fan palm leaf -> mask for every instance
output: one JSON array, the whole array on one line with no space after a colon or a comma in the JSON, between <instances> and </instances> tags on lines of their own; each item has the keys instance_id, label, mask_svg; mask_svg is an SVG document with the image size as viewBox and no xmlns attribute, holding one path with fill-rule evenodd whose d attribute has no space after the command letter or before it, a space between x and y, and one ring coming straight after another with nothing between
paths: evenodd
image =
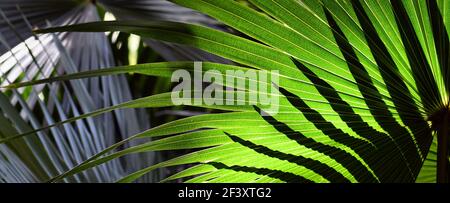
<instances>
[{"instance_id":1,"label":"fan palm leaf","mask_svg":"<svg viewBox=\"0 0 450 203\"><path fill-rule=\"evenodd\" d=\"M165 180L193 177L187 182L409 182L429 180L430 174L437 174L439 183L448 181L448 137L449 97L448 6L444 0L411 1L383 0L378 1L340 0L327 1L305 0L250 0L254 8L235 1L203 0L172 0L177 4L188 7L206 14L243 33L244 37L197 25L175 22L153 22L133 21L101 22L46 29L38 32L60 32L65 31L88 32L122 31L161 41L192 46L234 61L237 66L212 63L203 63L204 70L217 70L223 73L227 70L278 70L279 81L265 85L274 86L279 90L269 96L279 98L278 113L265 112L262 105L229 106L194 104L201 107L227 110L231 112L195 116L178 120L147 130L116 144L68 171L51 179L57 181L128 154L152 151L186 149L199 149L194 152L142 169L122 178L119 182L130 182L157 168L196 163L196 165L170 177ZM179 63L145 64L77 74L23 84L16 84L9 87L17 87L61 80L130 72L167 77L178 68L182 67L195 73L195 62ZM122 108L154 107L172 105L170 95L166 93L137 100L64 121L64 123ZM130 140L162 136L159 140L146 143L112 153L107 153ZM3 141L10 141L52 127L48 126ZM247 85L243 92L250 92Z\"/></svg>"},{"instance_id":2,"label":"fan palm leaf","mask_svg":"<svg viewBox=\"0 0 450 203\"><path fill-rule=\"evenodd\" d=\"M32 29L49 25L56 26L99 21L100 17L96 6L91 1L59 0L15 0L0 2L0 58L2 85L40 79L57 75L104 68L116 65L107 37L102 33L67 33L37 36L32 33ZM124 139L142 130L149 128L146 115L133 109L117 111L85 122L79 122L46 132L39 132L38 137L30 140L18 141L19 145L2 146L2 157L9 157L1 162L6 166L12 166L13 162L29 168L13 169L6 167L1 169L7 179L1 179L7 182L30 182L43 181L76 165L82 161L114 143L116 138ZM126 78L120 75L73 82L69 84L56 84L19 90L7 95L1 95L3 100L1 110L5 115L4 133L1 137L5 138L47 125L100 108L118 104L132 99ZM143 8L138 12L133 12L135 17L146 17L159 20L172 19L209 24L218 26L217 22L201 14L166 1L156 0L140 0L133 3L109 0L97 2L119 16L128 13L137 6ZM148 153L141 156L126 157L124 164L117 160L105 167L97 167L91 174L81 174L71 181L106 182L116 179L129 171L136 170L153 162L154 155ZM171 45L159 45L158 49L173 60L178 60L191 53L196 53L194 59L224 60L209 54L188 48ZM170 54L174 46L181 49L178 55ZM26 175L31 179L26 180L13 178ZM11 154L11 150L17 154L16 158L3 153ZM40 119L37 111L45 115L44 119ZM48 98L41 93L49 90ZM20 112L12 110L19 105ZM53 134L55 142L47 135ZM10 96L12 106L7 102ZM188 19L180 19L181 14ZM34 177L27 174L30 170ZM123 121L116 123L114 119ZM143 181L152 181L151 178Z\"/></svg>"}]
</instances>

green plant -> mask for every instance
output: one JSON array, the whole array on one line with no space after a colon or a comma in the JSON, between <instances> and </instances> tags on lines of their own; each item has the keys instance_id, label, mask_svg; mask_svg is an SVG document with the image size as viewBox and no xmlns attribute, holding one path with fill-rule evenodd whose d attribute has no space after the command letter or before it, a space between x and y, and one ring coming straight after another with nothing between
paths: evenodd
<instances>
[{"instance_id":1,"label":"green plant","mask_svg":"<svg viewBox=\"0 0 450 203\"><path fill-rule=\"evenodd\" d=\"M127 33L123 33L58 33L38 36L32 33L33 28L52 26L59 26L111 19L113 14L118 19L148 18L155 20L174 20L200 23L217 28L217 22L199 13L163 0L98 0L95 4L91 1L67 0L13 0L0 2L0 86L15 82L21 82L83 71L100 69L123 64L129 64L129 59L140 58L132 53L141 54L143 50L166 60L210 60L225 61L209 54L192 48L143 39L133 42ZM42 182L77 165L84 160L119 140L123 139L154 125L143 110L128 109L116 111L94 118L72 123L46 131L41 131L26 139L0 146L0 182ZM87 113L96 109L119 104L132 99L130 87L135 86L123 75L105 77L30 87L17 90L0 92L0 139L19 134L64 120L71 117ZM144 153L136 156L128 156L120 160L115 160L101 167L97 167L66 180L70 182L110 182L126 174L156 162L159 157L153 153ZM139 180L145 182L160 180L156 172ZM125 146L131 146L137 144L133 142Z\"/></svg>"},{"instance_id":2,"label":"green plant","mask_svg":"<svg viewBox=\"0 0 450 203\"><path fill-rule=\"evenodd\" d=\"M40 30L39 33L70 31L89 32L122 31L157 40L193 46L233 61L239 65L227 65L215 63L204 63L203 70L245 70L250 69L279 71L279 84L274 84L280 91L272 95L280 98L279 113L275 115L263 115L260 106L199 106L226 110L231 112L195 116L167 123L138 134L116 144L52 180L57 181L127 154L162 150L195 149L199 150L146 168L122 178L119 182L130 182L157 168L192 163L196 165L168 178L163 181L194 176L187 182L400 182L429 181L448 182L449 169L448 134L450 73L449 68L449 32L448 6L444 0L411 1L407 0L340 1L316 0L249 0L253 7L233 1L211 0L172 0L178 4L200 11L243 33L244 37L197 25L171 22L130 21L100 22ZM14 88L56 81L123 73L135 73L166 77L179 68L194 70L193 62L165 62L112 68L75 74L8 86ZM165 93L143 98L64 121L66 123L117 109L171 106L170 93ZM131 140L160 137L160 139L111 153L113 149ZM38 129L1 142L23 137L44 129Z\"/></svg>"}]
</instances>

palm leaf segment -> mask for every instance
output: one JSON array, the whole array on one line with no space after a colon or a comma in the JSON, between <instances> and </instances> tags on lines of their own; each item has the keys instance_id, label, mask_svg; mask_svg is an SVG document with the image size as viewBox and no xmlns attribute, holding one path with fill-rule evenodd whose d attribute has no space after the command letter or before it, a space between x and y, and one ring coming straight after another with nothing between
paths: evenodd
<instances>
[{"instance_id":1,"label":"palm leaf segment","mask_svg":"<svg viewBox=\"0 0 450 203\"><path fill-rule=\"evenodd\" d=\"M91 1L67 0L10 0L0 2L0 67L1 85L45 78L61 74L100 69L115 65L112 51L106 36L102 33L60 33L36 36L32 32L33 28L84 23L100 20L100 15L95 4ZM117 111L83 122L79 122L52 129L52 132L38 132L36 137L0 146L0 166L0 182L31 182L42 181L71 168L115 142L116 137L123 139L148 128L147 117L134 109L123 111ZM41 128L43 124L52 124L62 120L101 108L122 103L132 99L125 76L111 76L62 84L42 85L10 92L0 92L0 108L1 118L0 137L5 138L28 131L32 128ZM103 8L116 14L134 18L150 18L156 20L172 20L202 23L218 28L216 21L190 9L180 7L170 2L161 0L136 0L132 1L112 0L96 1ZM148 153L141 156L129 156L121 162L116 160L104 166L96 168L67 180L73 182L85 181L90 182L109 182L130 172L152 164L154 155ZM173 60L187 59L192 60L206 60L227 62L213 55L191 48L159 42L151 42L151 46L168 59ZM176 49L178 54L170 54L172 49ZM41 119L37 112L45 115ZM138 12L133 11L136 7L140 8ZM148 177L142 181L152 181ZM122 122L114 122L115 118ZM16 108L21 110L17 113Z\"/></svg>"},{"instance_id":2,"label":"palm leaf segment","mask_svg":"<svg viewBox=\"0 0 450 203\"><path fill-rule=\"evenodd\" d=\"M197 116L179 120L143 132L129 139L173 135L168 137L105 156L107 150L52 180L58 180L126 154L149 151L194 148L207 148L140 170L120 180L124 182L131 181L157 168L192 163L198 164L165 180L196 176L187 182L413 182L419 177L426 179L435 174L436 145L432 144L436 129L431 125L436 112L448 111L449 94L448 33L449 26L448 13L449 9L444 0L416 1L366 1L350 0L346 1L286 0L251 0L254 9L233 1L199 0L173 0L175 3L201 11L236 29L255 40L249 40L238 36L195 25L169 22L104 22L49 29L43 32L64 31L109 31L114 30L132 33L162 41L193 46L234 61L241 66L205 63L203 68L217 70L254 68L260 70L279 70L279 92L272 95L280 98L279 114L264 116L259 106L213 106L213 108L228 110L232 112ZM177 68L192 68L192 63L163 63L114 68L103 72L92 72L40 82L127 72L134 72L151 75L168 76ZM138 100L112 108L154 107L171 105L167 93ZM104 109L94 113L101 113L112 109Z\"/></svg>"}]
</instances>

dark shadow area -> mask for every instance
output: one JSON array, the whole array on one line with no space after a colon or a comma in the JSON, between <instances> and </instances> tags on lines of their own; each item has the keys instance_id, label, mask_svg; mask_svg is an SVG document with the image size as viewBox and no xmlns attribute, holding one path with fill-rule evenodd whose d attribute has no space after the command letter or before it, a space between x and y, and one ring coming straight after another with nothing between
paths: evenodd
<instances>
[{"instance_id":1,"label":"dark shadow area","mask_svg":"<svg viewBox=\"0 0 450 203\"><path fill-rule=\"evenodd\" d=\"M346 183L350 181L341 174L331 167L319 161L301 156L302 155L295 155L289 154L274 150L264 146L255 144L249 141L241 139L240 137L232 135L226 132L223 132L228 136L234 141L256 152L278 159L287 161L312 170L318 174L322 176L331 182Z\"/></svg>"},{"instance_id":2,"label":"dark shadow area","mask_svg":"<svg viewBox=\"0 0 450 203\"><path fill-rule=\"evenodd\" d=\"M374 26L365 12L359 0L352 0L352 5L355 11L360 24L367 40L370 49L380 70L381 75L397 111L403 123L409 127L413 134L415 140L419 147L421 153L424 157L428 152L432 139L431 132L426 122L422 117L418 108L415 104L412 96L408 89L404 80L398 75L399 73L397 68L384 43L378 35ZM420 160L409 164L413 167L412 172L417 175L422 164ZM410 154L415 154L417 150L408 150L404 152L410 157L414 157ZM418 67L413 67L415 77L418 77ZM410 142L405 139L397 140L402 144ZM407 47L409 58L410 56L411 47ZM421 89L421 96L424 97L424 88ZM398 0L393 2L401 3ZM425 71L424 74L429 72ZM410 32L408 36L412 34Z\"/></svg>"},{"instance_id":3,"label":"dark shadow area","mask_svg":"<svg viewBox=\"0 0 450 203\"><path fill-rule=\"evenodd\" d=\"M362 120L358 122L355 116L351 117L345 116L344 120L350 128L363 137L369 140L371 143L362 140L351 136L336 127L330 122L326 121L319 113L308 106L302 99L295 95L280 87L280 92L287 97L290 103L302 112L304 116L318 128L321 132L329 137L333 140L346 146L353 150L365 160L368 165L374 172L382 182L396 179L397 178L402 175L407 175L411 172L403 170L408 170L408 167L405 162L400 151L396 148L394 143L385 135L374 130L369 126L365 127L361 125L366 125ZM393 171L386 172L386 166L381 164L389 160L389 164L394 164L395 166ZM343 113L339 113L342 119ZM411 175L408 176L409 180L411 179ZM351 110L348 114L352 114Z\"/></svg>"},{"instance_id":4,"label":"dark shadow area","mask_svg":"<svg viewBox=\"0 0 450 203\"><path fill-rule=\"evenodd\" d=\"M400 125L393 117L387 106L382 99L382 95L378 91L374 85L367 71L358 59L356 54L345 35L339 27L329 11L325 9L325 13L329 24L332 29L336 41L343 55L363 97L372 115L380 126L389 134L381 133L371 128L368 124L364 122L360 116L355 113L349 104L342 100L336 92L327 92L319 90L322 94L328 94L332 98L329 102L346 104L343 108L335 105L331 107L337 112L346 112L338 114L349 126L353 130L358 134L366 139L370 140L375 145L376 150L370 153L379 160L384 156L398 156L398 161L390 162L395 165L395 171L390 172L384 169L384 165L378 164L378 161L368 163L378 176L382 182L395 180L408 181L415 180L409 169L408 163L416 164L420 162L420 156L414 143L407 129ZM317 77L309 79L316 81L323 86L330 86L324 81ZM403 154L400 150L400 146L406 149L412 153ZM359 128L368 129L368 133L360 132ZM364 157L365 149L360 155ZM308 71L305 67L301 70ZM348 115L356 115L351 117ZM368 157L364 159L370 160Z\"/></svg>"},{"instance_id":5,"label":"dark shadow area","mask_svg":"<svg viewBox=\"0 0 450 203\"><path fill-rule=\"evenodd\" d=\"M436 0L427 0L428 12L432 25L435 46L436 48L436 52L438 56L441 72L444 78L444 82L447 93L450 93L450 73L449 69L450 67L449 60L450 62L449 41L449 37L444 23L443 18L438 7Z\"/></svg>"},{"instance_id":6,"label":"dark shadow area","mask_svg":"<svg viewBox=\"0 0 450 203\"><path fill-rule=\"evenodd\" d=\"M391 0L391 2L396 19L397 24L400 34L409 62L412 72L413 77L417 87L422 102L426 110L433 110L436 106L436 105L441 103L441 96L439 93L438 88L429 64L427 60L418 38L415 34L415 31L402 2L395 0Z\"/></svg>"},{"instance_id":7,"label":"dark shadow area","mask_svg":"<svg viewBox=\"0 0 450 203\"><path fill-rule=\"evenodd\" d=\"M218 169L225 169L232 170L238 172L243 172L254 173L256 174L278 179L289 183L313 183L313 182L309 180L295 174L281 171L277 170L273 170L264 168L259 168L243 166L228 166L222 163L218 162L209 162L208 164L213 166Z\"/></svg>"},{"instance_id":8,"label":"dark shadow area","mask_svg":"<svg viewBox=\"0 0 450 203\"><path fill-rule=\"evenodd\" d=\"M292 129L287 125L277 120L273 117L264 112L260 109L254 105L255 110L259 113L264 120L271 125L278 131L282 133L299 144L308 148L324 154L332 158L338 162L350 172L355 178L359 182L378 182L371 172L356 158L352 155L346 151L334 146L326 145L322 143L318 142L311 138L307 137L301 133Z\"/></svg>"}]
</instances>

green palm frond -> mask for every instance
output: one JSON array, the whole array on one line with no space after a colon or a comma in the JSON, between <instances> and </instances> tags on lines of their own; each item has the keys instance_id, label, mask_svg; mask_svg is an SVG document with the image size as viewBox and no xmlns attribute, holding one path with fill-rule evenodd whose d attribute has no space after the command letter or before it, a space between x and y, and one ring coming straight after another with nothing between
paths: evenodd
<instances>
[{"instance_id":1,"label":"green palm frond","mask_svg":"<svg viewBox=\"0 0 450 203\"><path fill-rule=\"evenodd\" d=\"M176 120L140 133L111 147L50 181L58 181L128 154L167 150L199 149L191 153L141 169L117 181L131 182L155 169L187 164L196 165L163 180L168 181L189 177L188 182L396 182L433 181L430 174L436 177L436 170L446 169L438 177L448 176L448 151L439 151L439 146L449 145L439 140L448 140L449 94L449 8L445 0L410 1L386 0L361 1L357 0L250 0L252 7L233 1L211 0L173 0L172 2L200 11L243 33L232 34L200 25L162 21L135 21L99 22L40 30L39 33L58 32L95 32L118 31L136 34L151 39L195 47L235 62L237 66L214 63L204 63L204 70L216 70L223 73L227 70L278 70L279 82L267 85L279 89L268 96L279 98L278 114L264 111L262 105L229 106L193 104L200 107L220 109L228 112L202 115ZM163 77L168 77L180 67L193 72L195 64L191 62L144 64L87 72L23 84L13 84L10 88L57 81L130 72ZM65 121L65 123L121 108L148 108L172 105L169 92L136 100ZM160 139L117 151L112 151L126 142L151 137ZM49 126L14 137L20 138L53 126ZM246 86L245 93L252 90Z\"/></svg>"},{"instance_id":2,"label":"green palm frond","mask_svg":"<svg viewBox=\"0 0 450 203\"><path fill-rule=\"evenodd\" d=\"M180 21L197 22L220 28L216 21L190 9L181 7L169 2L160 0L137 0L133 2L112 0L98 1L98 6L90 1L60 0L14 0L0 2L0 81L2 85L40 79L58 75L105 68L115 65L112 51L107 37L102 33L61 33L36 36L32 33L32 29L50 26L60 26L101 20L101 8L109 10L115 14L136 18L146 16L156 20L176 19ZM147 114L139 110L129 109L112 112L87 121L64 125L49 132L39 132L32 138L7 146L0 146L0 156L5 157L0 164L7 166L0 169L1 177L0 182L41 182L71 168L115 142L117 138L124 139L149 127ZM63 120L101 108L116 105L132 99L128 83L123 75L118 75L60 84L42 85L10 92L0 93L3 100L0 111L4 117L1 138L6 138ZM152 164L155 158L151 152L137 156L129 156L123 160L116 160L104 167L97 167L89 172L77 175L71 182L109 182L127 173ZM175 60L186 59L185 55L196 55L191 60L227 61L213 55L186 47L171 45L166 46L156 42L151 42L155 49L164 53L170 53L174 48L179 49L179 55L164 54ZM137 7L141 7L140 12L129 13ZM152 177L148 177L145 181L152 181ZM126 145L130 146L137 144L133 142ZM15 108L20 109L18 113Z\"/></svg>"}]
</instances>

